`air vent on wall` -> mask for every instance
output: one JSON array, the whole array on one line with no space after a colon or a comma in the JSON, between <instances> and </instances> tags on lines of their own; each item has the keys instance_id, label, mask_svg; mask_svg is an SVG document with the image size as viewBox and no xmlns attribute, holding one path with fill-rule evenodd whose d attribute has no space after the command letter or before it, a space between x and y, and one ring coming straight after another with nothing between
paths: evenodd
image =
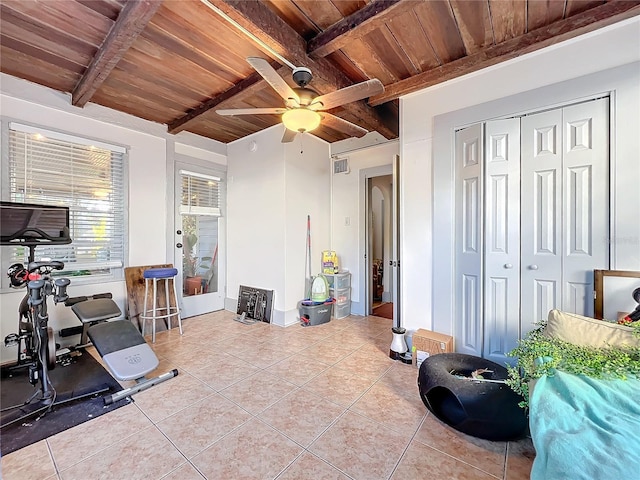
<instances>
[{"instance_id":1,"label":"air vent on wall","mask_svg":"<svg viewBox=\"0 0 640 480\"><path fill-rule=\"evenodd\" d=\"M348 158L344 158L342 159L338 159L334 160L333 167L334 165L334 174L346 173L350 173L349 172Z\"/></svg>"}]
</instances>

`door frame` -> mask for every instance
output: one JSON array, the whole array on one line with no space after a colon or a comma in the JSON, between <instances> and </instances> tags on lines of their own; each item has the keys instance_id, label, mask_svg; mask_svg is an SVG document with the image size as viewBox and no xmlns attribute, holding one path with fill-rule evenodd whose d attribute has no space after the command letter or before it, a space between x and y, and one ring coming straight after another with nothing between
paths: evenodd
<instances>
[{"instance_id":1,"label":"door frame","mask_svg":"<svg viewBox=\"0 0 640 480\"><path fill-rule=\"evenodd\" d=\"M359 171L360 209L360 225L364 226L359 231L359 235L360 251L363 252L359 262L360 279L359 284L360 299L364 304L363 315L367 316L371 314L372 308L371 309L373 294L371 285L372 279L371 271L372 269L372 259L370 233L370 224L371 202L369 189L370 179L382 176L393 175L393 163L385 165L363 169ZM395 176L392 181L394 185L398 182ZM392 295L391 301L395 301Z\"/></svg>"},{"instance_id":2,"label":"door frame","mask_svg":"<svg viewBox=\"0 0 640 480\"><path fill-rule=\"evenodd\" d=\"M173 165L173 217L170 221L170 233L171 243L167 246L172 250L173 266L178 269L179 274L177 278L176 287L178 293L180 309L184 318L203 314L224 309L226 293L226 219L225 215L226 205L226 166L175 153ZM175 246L182 241L181 235L177 235L177 223L180 216L179 206L181 191L179 170L191 171L221 178L222 187L221 192L221 215L218 219L218 246L217 250L218 274L218 287L216 292L193 296L183 297L182 249Z\"/></svg>"},{"instance_id":3,"label":"door frame","mask_svg":"<svg viewBox=\"0 0 640 480\"><path fill-rule=\"evenodd\" d=\"M392 297L393 307L393 323L395 327L401 327L401 275L400 263L401 255L401 207L401 195L400 188L401 166L400 155L396 154L393 158L392 171L392 188L391 211L391 220L392 230L391 234L392 244L390 249L392 258L389 266L393 261L390 278L392 284L390 289Z\"/></svg>"}]
</instances>

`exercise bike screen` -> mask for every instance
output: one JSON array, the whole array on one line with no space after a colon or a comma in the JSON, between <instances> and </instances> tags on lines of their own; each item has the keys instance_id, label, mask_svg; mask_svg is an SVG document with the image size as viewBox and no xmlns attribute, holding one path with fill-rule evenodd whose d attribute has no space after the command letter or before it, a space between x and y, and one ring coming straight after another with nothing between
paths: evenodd
<instances>
[{"instance_id":1,"label":"exercise bike screen","mask_svg":"<svg viewBox=\"0 0 640 480\"><path fill-rule=\"evenodd\" d=\"M0 244L11 245L22 243L46 243L67 244L72 242L69 233L69 211L68 207L42 205L8 202L0 202Z\"/></svg>"}]
</instances>

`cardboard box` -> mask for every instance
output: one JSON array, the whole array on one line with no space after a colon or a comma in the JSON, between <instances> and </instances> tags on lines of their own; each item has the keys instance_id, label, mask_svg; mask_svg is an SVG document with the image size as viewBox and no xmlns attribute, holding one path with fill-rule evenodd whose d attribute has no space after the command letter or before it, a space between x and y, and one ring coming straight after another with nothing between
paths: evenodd
<instances>
[{"instance_id":1,"label":"cardboard box","mask_svg":"<svg viewBox=\"0 0 640 480\"><path fill-rule=\"evenodd\" d=\"M451 336L423 329L419 329L412 335L412 345L413 363L418 369L423 360L432 355L443 353L449 353L454 351L454 344L453 337Z\"/></svg>"}]
</instances>

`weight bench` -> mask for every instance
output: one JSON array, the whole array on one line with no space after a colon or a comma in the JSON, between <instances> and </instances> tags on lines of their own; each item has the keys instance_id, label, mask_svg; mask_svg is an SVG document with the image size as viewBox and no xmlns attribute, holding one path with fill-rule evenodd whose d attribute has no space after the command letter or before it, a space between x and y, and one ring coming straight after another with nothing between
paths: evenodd
<instances>
[{"instance_id":1,"label":"weight bench","mask_svg":"<svg viewBox=\"0 0 640 480\"><path fill-rule=\"evenodd\" d=\"M88 336L109 369L116 379L120 381L136 380L137 384L104 398L104 404L108 405L170 379L178 375L177 368L156 377L146 379L145 375L156 369L159 363L158 358L132 323L125 319L97 324L88 329Z\"/></svg>"},{"instance_id":2,"label":"weight bench","mask_svg":"<svg viewBox=\"0 0 640 480\"><path fill-rule=\"evenodd\" d=\"M176 369L159 376L147 379L146 375L157 368L159 364L158 359L141 334L131 322L126 320L105 321L121 315L121 311L115 302L109 298L99 298L80 302L73 305L72 310L85 326L86 333L112 374L119 381L136 380L136 385L103 398L106 406L179 375Z\"/></svg>"},{"instance_id":3,"label":"weight bench","mask_svg":"<svg viewBox=\"0 0 640 480\"><path fill-rule=\"evenodd\" d=\"M92 325L120 316L121 312L116 303L112 301L112 293L101 293L90 296L69 297L64 303L66 307L70 307L82 324L81 326L70 327L61 329L59 333L61 337L67 337L75 335L81 335L80 343L71 349L78 349L88 345L89 343L87 332Z\"/></svg>"},{"instance_id":4,"label":"weight bench","mask_svg":"<svg viewBox=\"0 0 640 480\"><path fill-rule=\"evenodd\" d=\"M66 306L70 306L73 312L82 323L82 331L78 332L78 327L73 327L59 331L61 336L67 336L79 333L81 334L80 347L88 345L88 329L95 324L100 323L112 318L118 317L122 314L117 304L113 301L110 293L95 295L91 297L75 297L68 299L65 303Z\"/></svg>"}]
</instances>

